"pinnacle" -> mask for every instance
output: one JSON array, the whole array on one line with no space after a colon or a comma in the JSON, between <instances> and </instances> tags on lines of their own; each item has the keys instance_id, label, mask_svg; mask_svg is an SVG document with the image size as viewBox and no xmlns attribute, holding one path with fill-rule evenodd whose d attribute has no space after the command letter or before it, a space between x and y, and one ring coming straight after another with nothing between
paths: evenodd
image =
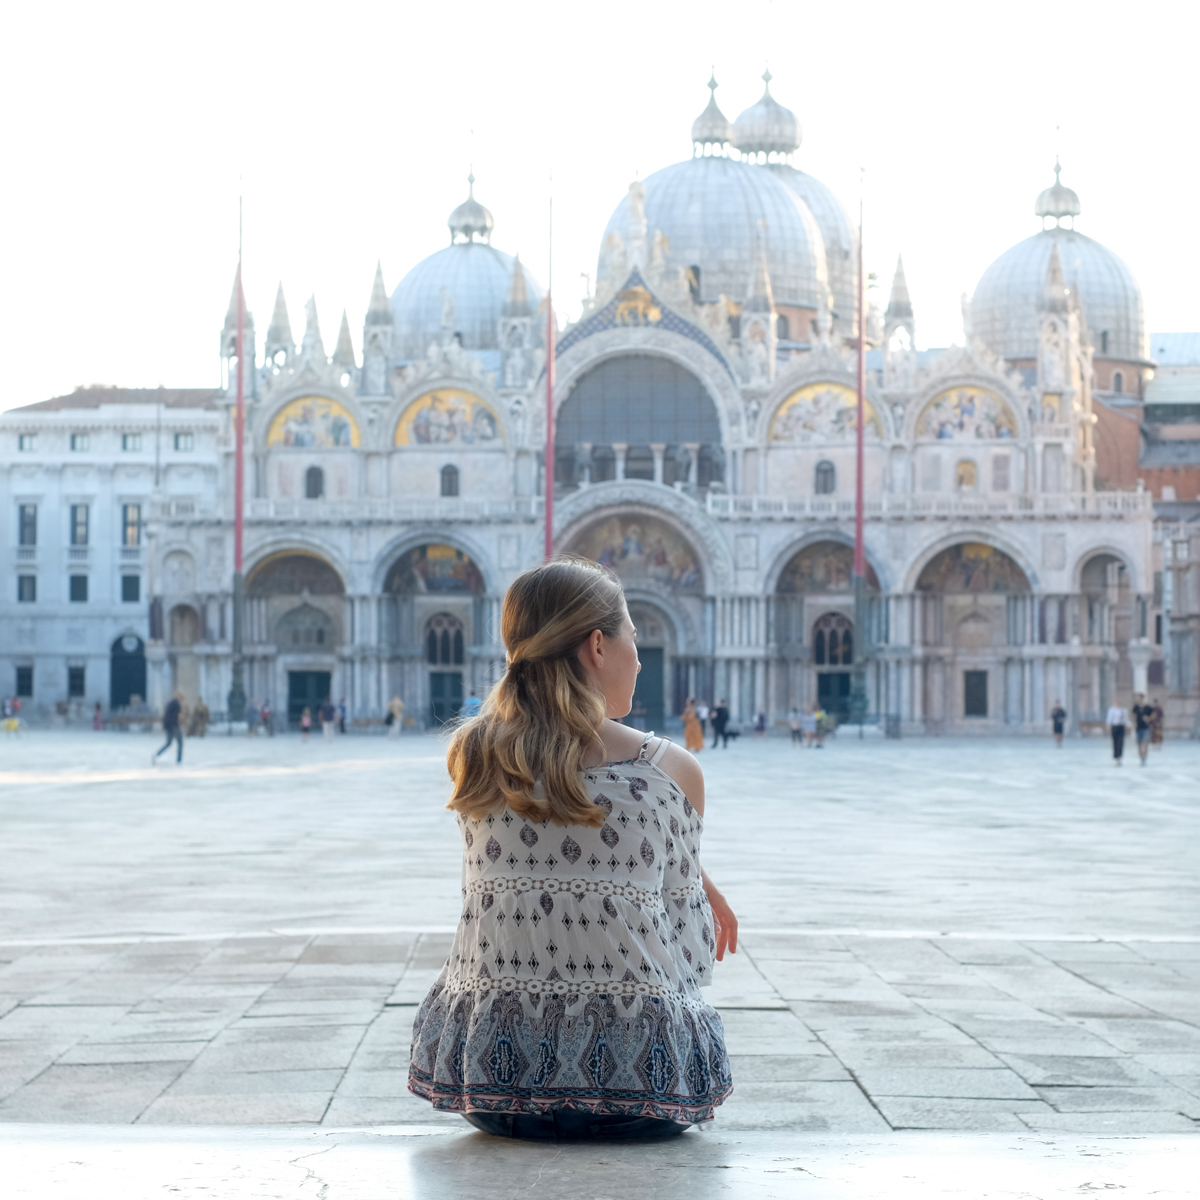
<instances>
[{"instance_id":1,"label":"pinnacle","mask_svg":"<svg viewBox=\"0 0 1200 1200\"><path fill-rule=\"evenodd\" d=\"M386 291L381 264L378 262L367 312L366 324L370 325L387 324L393 323L394 318Z\"/></svg>"},{"instance_id":2,"label":"pinnacle","mask_svg":"<svg viewBox=\"0 0 1200 1200\"><path fill-rule=\"evenodd\" d=\"M344 308L339 331L338 338L333 358L334 362L343 366L354 367L356 363L355 357L346 310Z\"/></svg>"}]
</instances>

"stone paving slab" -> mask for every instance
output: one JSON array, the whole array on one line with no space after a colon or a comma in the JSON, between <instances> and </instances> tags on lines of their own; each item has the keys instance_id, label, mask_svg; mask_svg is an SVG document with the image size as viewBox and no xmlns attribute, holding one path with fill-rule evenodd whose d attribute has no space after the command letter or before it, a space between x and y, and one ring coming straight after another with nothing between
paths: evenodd
<instances>
[{"instance_id":1,"label":"stone paving slab","mask_svg":"<svg viewBox=\"0 0 1200 1200\"><path fill-rule=\"evenodd\" d=\"M646 1200L854 1200L1048 1200L1108 1193L1159 1200L1191 1200L1200 1171L1200 1138L1179 1136L1080 1137L1065 1131L1008 1131L988 1134L771 1132L691 1132L670 1141L609 1146L517 1144L446 1126L383 1127L370 1131L348 1129L132 1128L73 1126L0 1126L0 1158L6 1166L6 1196L18 1200L154 1200L166 1194L178 1200L424 1200L456 1200L467 1195L513 1200L534 1194L546 1200L609 1200L624 1195Z\"/></svg>"}]
</instances>

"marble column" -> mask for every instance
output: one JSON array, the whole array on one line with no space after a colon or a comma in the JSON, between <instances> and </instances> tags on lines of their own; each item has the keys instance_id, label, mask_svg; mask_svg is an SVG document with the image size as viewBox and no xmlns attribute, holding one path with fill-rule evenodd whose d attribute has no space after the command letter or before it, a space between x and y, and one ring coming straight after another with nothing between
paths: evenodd
<instances>
[{"instance_id":1,"label":"marble column","mask_svg":"<svg viewBox=\"0 0 1200 1200\"><path fill-rule=\"evenodd\" d=\"M614 443L612 448L615 456L615 479L619 481L625 479L625 473L626 455L628 448L628 443Z\"/></svg>"},{"instance_id":2,"label":"marble column","mask_svg":"<svg viewBox=\"0 0 1200 1200\"><path fill-rule=\"evenodd\" d=\"M653 456L653 481L658 484L663 484L664 480L664 459L666 444L662 443L652 443L651 448Z\"/></svg>"}]
</instances>

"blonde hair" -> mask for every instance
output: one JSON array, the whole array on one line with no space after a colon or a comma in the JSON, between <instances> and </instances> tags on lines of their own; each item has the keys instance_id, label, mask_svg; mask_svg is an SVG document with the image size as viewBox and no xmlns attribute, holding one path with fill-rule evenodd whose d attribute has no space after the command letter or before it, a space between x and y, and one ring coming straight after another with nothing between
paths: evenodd
<instances>
[{"instance_id":1,"label":"blonde hair","mask_svg":"<svg viewBox=\"0 0 1200 1200\"><path fill-rule=\"evenodd\" d=\"M507 806L524 818L561 824L601 825L607 813L593 802L581 779L585 756L601 742L600 729L606 715L605 699L589 683L576 654L585 641L596 629L611 639L619 634L626 612L623 590L615 574L591 560L563 556L518 577L506 592L502 613L502 635L508 654L508 669L484 703L478 715L462 723L452 736L446 762L455 787L448 808L478 820Z\"/></svg>"}]
</instances>

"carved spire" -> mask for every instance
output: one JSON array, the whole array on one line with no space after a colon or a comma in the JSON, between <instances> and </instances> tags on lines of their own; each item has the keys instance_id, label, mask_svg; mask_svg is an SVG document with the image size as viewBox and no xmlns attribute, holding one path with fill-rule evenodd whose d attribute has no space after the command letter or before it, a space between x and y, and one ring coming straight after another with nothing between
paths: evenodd
<instances>
[{"instance_id":1,"label":"carved spire","mask_svg":"<svg viewBox=\"0 0 1200 1200\"><path fill-rule=\"evenodd\" d=\"M382 272L381 263L377 262L377 266L365 322L368 325L389 325L394 324L394 317L386 291Z\"/></svg>"},{"instance_id":2,"label":"carved spire","mask_svg":"<svg viewBox=\"0 0 1200 1200\"><path fill-rule=\"evenodd\" d=\"M747 311L760 312L769 312L774 310L773 292L769 274L766 246L766 227L764 222L760 219L757 230L757 247L756 262L751 285L751 293L745 306Z\"/></svg>"},{"instance_id":3,"label":"carved spire","mask_svg":"<svg viewBox=\"0 0 1200 1200\"><path fill-rule=\"evenodd\" d=\"M531 315L531 311L525 274L518 255L515 258L508 292L501 314L506 317L521 317Z\"/></svg>"},{"instance_id":4,"label":"carved spire","mask_svg":"<svg viewBox=\"0 0 1200 1200\"><path fill-rule=\"evenodd\" d=\"M326 357L320 332L315 300L315 296L310 296L305 308L306 318L306 326L301 348L302 356L324 362Z\"/></svg>"},{"instance_id":5,"label":"carved spire","mask_svg":"<svg viewBox=\"0 0 1200 1200\"><path fill-rule=\"evenodd\" d=\"M344 309L339 332L338 339L333 358L335 364L353 369L356 365L355 354L351 338L347 315Z\"/></svg>"},{"instance_id":6,"label":"carved spire","mask_svg":"<svg viewBox=\"0 0 1200 1200\"><path fill-rule=\"evenodd\" d=\"M691 136L695 149L695 156L702 155L706 147L713 147L723 152L724 146L733 140L733 125L719 108L715 99L715 92L718 86L714 69L707 86L710 90L710 99L707 106L700 116L694 121L691 130Z\"/></svg>"},{"instance_id":7,"label":"carved spire","mask_svg":"<svg viewBox=\"0 0 1200 1200\"><path fill-rule=\"evenodd\" d=\"M288 358L294 353L294 345L282 283L277 288L277 294L270 324L266 336L265 355L268 360L274 360L275 356L281 352Z\"/></svg>"},{"instance_id":8,"label":"carved spire","mask_svg":"<svg viewBox=\"0 0 1200 1200\"><path fill-rule=\"evenodd\" d=\"M1057 244L1052 249L1045 282L1041 307L1046 312L1067 313L1070 309L1070 292L1066 285Z\"/></svg>"},{"instance_id":9,"label":"carved spire","mask_svg":"<svg viewBox=\"0 0 1200 1200\"><path fill-rule=\"evenodd\" d=\"M885 316L890 321L898 321L911 320L913 316L913 309L908 289L901 254L898 258L889 301Z\"/></svg>"}]
</instances>

